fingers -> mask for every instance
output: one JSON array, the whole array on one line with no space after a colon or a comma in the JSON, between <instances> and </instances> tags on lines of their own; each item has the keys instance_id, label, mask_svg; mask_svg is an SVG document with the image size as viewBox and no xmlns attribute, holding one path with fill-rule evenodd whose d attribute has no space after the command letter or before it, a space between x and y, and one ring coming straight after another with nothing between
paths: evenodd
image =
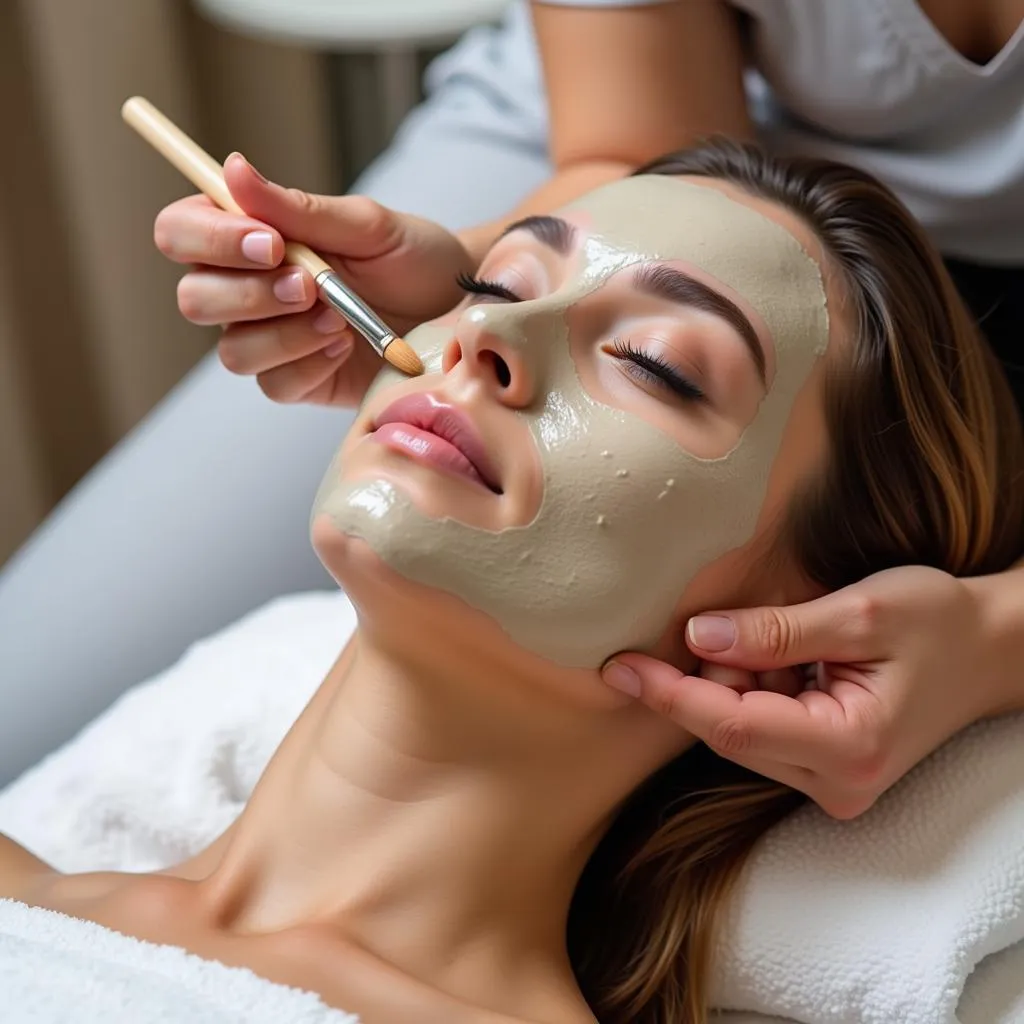
<instances>
[{"instance_id":1,"label":"fingers","mask_svg":"<svg viewBox=\"0 0 1024 1024\"><path fill-rule=\"evenodd\" d=\"M806 689L806 680L801 668L785 668L769 670L756 675L756 688L777 693L791 697L795 697ZM702 667L701 675L707 678L712 678Z\"/></svg>"},{"instance_id":2,"label":"fingers","mask_svg":"<svg viewBox=\"0 0 1024 1024\"><path fill-rule=\"evenodd\" d=\"M237 269L267 269L279 265L285 254L284 240L278 231L255 219L223 211L204 195L186 197L160 210L154 225L154 241L161 253L177 263L206 265Z\"/></svg>"},{"instance_id":3,"label":"fingers","mask_svg":"<svg viewBox=\"0 0 1024 1024\"><path fill-rule=\"evenodd\" d=\"M336 312L320 306L298 315L230 325L219 341L219 355L227 370L240 375L260 375L292 363L301 362L311 355L327 352L334 368L350 353L355 343L355 332ZM307 384L310 391L321 383L324 377L313 380L320 369L326 369L321 360L313 360L298 369L297 374L274 375L270 377L271 387L290 397L276 399L281 401L294 400L291 396Z\"/></svg>"},{"instance_id":4,"label":"fingers","mask_svg":"<svg viewBox=\"0 0 1024 1024\"><path fill-rule=\"evenodd\" d=\"M404 217L364 196L328 197L287 188L267 181L239 154L232 154L224 166L225 179L235 199L250 216L223 211L205 196L191 196L171 204L160 211L154 224L154 241L161 252L175 262L236 269L268 269L279 265L285 256L285 237L358 261L386 255L404 243L412 218Z\"/></svg>"},{"instance_id":5,"label":"fingers","mask_svg":"<svg viewBox=\"0 0 1024 1024\"><path fill-rule=\"evenodd\" d=\"M805 794L831 816L838 819L852 819L870 808L884 789L876 769L868 776L858 771L856 758L833 751L830 744L835 741L840 751L855 749L846 739L857 735L857 722L836 728L836 708L828 706L829 697L812 691L798 701L779 694L728 688L730 678L734 687L745 685L733 669L714 668L721 683L683 675L669 665L636 655L626 655L626 661L612 660L603 671L606 682L632 695L702 739L714 752L752 771ZM610 679L608 669L627 672L626 678ZM787 722L786 709L794 712Z\"/></svg>"},{"instance_id":6,"label":"fingers","mask_svg":"<svg viewBox=\"0 0 1024 1024\"><path fill-rule=\"evenodd\" d=\"M771 779L802 793L813 801L831 817L841 820L850 820L865 812L876 802L877 794L869 790L857 790L838 785L813 770L764 758L735 756L731 760L761 776Z\"/></svg>"},{"instance_id":7,"label":"fingers","mask_svg":"<svg viewBox=\"0 0 1024 1024\"><path fill-rule=\"evenodd\" d=\"M254 218L274 225L285 237L346 258L367 259L378 257L397 248L405 237L403 218L367 197L355 196L322 196L284 187L269 181L251 166L241 154L232 153L224 164L225 180L236 202Z\"/></svg>"},{"instance_id":8,"label":"fingers","mask_svg":"<svg viewBox=\"0 0 1024 1024\"><path fill-rule=\"evenodd\" d=\"M257 376L257 381L264 394L273 401L281 403L295 403L332 404L335 400L335 383L338 373L352 354L352 346L332 345L294 361L275 367Z\"/></svg>"},{"instance_id":9,"label":"fingers","mask_svg":"<svg viewBox=\"0 0 1024 1024\"><path fill-rule=\"evenodd\" d=\"M727 687L737 693L745 693L758 687L758 680L755 674L747 670L730 666L717 665L710 662L701 665L698 671L700 675L708 680Z\"/></svg>"},{"instance_id":10,"label":"fingers","mask_svg":"<svg viewBox=\"0 0 1024 1024\"><path fill-rule=\"evenodd\" d=\"M820 777L814 772L805 768L754 756L732 756L732 761L760 775L790 787L814 799L820 788Z\"/></svg>"},{"instance_id":11,"label":"fingers","mask_svg":"<svg viewBox=\"0 0 1024 1024\"><path fill-rule=\"evenodd\" d=\"M370 383L380 370L382 360L368 343L348 331L324 348L257 374L257 382L268 398L281 403L298 402L350 406L358 404Z\"/></svg>"},{"instance_id":12,"label":"fingers","mask_svg":"<svg viewBox=\"0 0 1024 1024\"><path fill-rule=\"evenodd\" d=\"M238 271L203 268L185 275L179 283L177 292L178 304L181 314L194 324L211 325L258 320L304 311L313 305L317 297L315 284L308 272L289 265L270 272L255 274Z\"/></svg>"},{"instance_id":13,"label":"fingers","mask_svg":"<svg viewBox=\"0 0 1024 1024\"><path fill-rule=\"evenodd\" d=\"M795 698L762 690L740 692L704 678L684 675L671 666L643 656L631 654L616 658L613 663L630 669L637 681L632 690L645 704L697 736L717 752L730 759L755 758L820 771L849 758L853 734L844 706L831 696L815 691L805 691Z\"/></svg>"},{"instance_id":14,"label":"fingers","mask_svg":"<svg viewBox=\"0 0 1024 1024\"><path fill-rule=\"evenodd\" d=\"M743 693L756 689L766 690L794 697L805 689L805 680L801 671L794 669L782 669L759 673L754 673L746 669L730 666L720 665L713 662L704 662L700 666L696 674L705 679L728 687L738 693Z\"/></svg>"},{"instance_id":15,"label":"fingers","mask_svg":"<svg viewBox=\"0 0 1024 1024\"><path fill-rule=\"evenodd\" d=\"M813 601L786 607L765 607L703 614L689 620L686 632L687 643L691 651L703 659L757 671L788 668L811 662L864 662L883 656L885 652L881 634L877 603L861 584L854 585Z\"/></svg>"},{"instance_id":16,"label":"fingers","mask_svg":"<svg viewBox=\"0 0 1024 1024\"><path fill-rule=\"evenodd\" d=\"M350 406L358 404L369 384L379 372L382 361L370 344L363 339L335 312L319 305L304 313L252 323L240 323L229 326L220 339L219 355L226 368L238 374L255 376L260 387L269 398L280 403L302 402Z\"/></svg>"}]
</instances>

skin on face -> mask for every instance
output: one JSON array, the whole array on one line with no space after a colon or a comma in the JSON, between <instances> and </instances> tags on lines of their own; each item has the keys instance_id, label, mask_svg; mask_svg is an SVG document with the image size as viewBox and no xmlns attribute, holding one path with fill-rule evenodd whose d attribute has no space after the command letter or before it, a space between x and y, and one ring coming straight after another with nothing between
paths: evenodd
<instances>
[{"instance_id":1,"label":"skin on face","mask_svg":"<svg viewBox=\"0 0 1024 1024\"><path fill-rule=\"evenodd\" d=\"M825 442L820 409L821 367L830 332L819 244L797 217L722 183L646 176L607 185L569 207L559 218L534 219L511 231L495 245L477 272L487 294L472 294L450 314L408 335L428 374L411 380L383 371L321 486L314 509L314 538L322 557L343 583L344 568L331 565L330 537L337 533L362 539L396 573L454 595L499 623L515 644L566 667L594 668L622 648L655 651L692 595L721 605L757 577L770 530L795 488L819 465ZM431 438L390 424L385 443L375 431L396 399L417 395L466 414L486 455L488 485L442 470L424 454Z\"/></svg>"}]
</instances>

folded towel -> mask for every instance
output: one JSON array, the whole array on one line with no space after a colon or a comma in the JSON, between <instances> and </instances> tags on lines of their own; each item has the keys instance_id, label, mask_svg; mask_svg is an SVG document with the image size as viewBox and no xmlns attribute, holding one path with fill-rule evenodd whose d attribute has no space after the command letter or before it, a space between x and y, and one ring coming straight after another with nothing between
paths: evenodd
<instances>
[{"instance_id":1,"label":"folded towel","mask_svg":"<svg viewBox=\"0 0 1024 1024\"><path fill-rule=\"evenodd\" d=\"M715 1005L788 1016L813 1024L964 1024L957 1010L968 977L981 959L1024 940L1024 720L1016 715L977 724L956 737L918 767L866 814L850 823L832 820L814 807L805 807L772 831L760 845L740 888L723 941L714 991Z\"/></svg>"},{"instance_id":2,"label":"folded towel","mask_svg":"<svg viewBox=\"0 0 1024 1024\"><path fill-rule=\"evenodd\" d=\"M957 1010L957 1019L964 1024L1022 1024L1024 1020L1024 942L986 958L969 976ZM726 1011L714 1016L714 1024L798 1024L789 1018L774 1016L769 1017L759 1013ZM904 1018L893 1015L890 1019L896 1024Z\"/></svg>"},{"instance_id":3,"label":"folded towel","mask_svg":"<svg viewBox=\"0 0 1024 1024\"><path fill-rule=\"evenodd\" d=\"M800 811L768 835L753 857L726 924L713 988L715 1005L735 1011L792 1018L803 1024L1003 1024L1004 1018L986 1009L990 989L1000 1012L1016 1012L1008 987L1024 956L991 956L1024 940L1024 750L1021 715L974 725L922 764L866 814L853 822L835 822L811 806ZM218 835L239 812L274 750L315 689L355 623L351 608L343 595L319 593L280 599L194 647L174 667L125 695L77 737L0 793L0 828L64 871L112 868L137 871L158 869L191 855ZM973 996L970 974L986 956L976 975L993 983Z\"/></svg>"},{"instance_id":4,"label":"folded towel","mask_svg":"<svg viewBox=\"0 0 1024 1024\"><path fill-rule=\"evenodd\" d=\"M962 1024L1022 1024L1024 1020L1024 942L984 959L970 976L958 1006L957 1015Z\"/></svg>"},{"instance_id":5,"label":"folded towel","mask_svg":"<svg viewBox=\"0 0 1024 1024\"><path fill-rule=\"evenodd\" d=\"M0 899L0 1018L6 1024L216 1024L358 1024L358 1017L327 1007L318 996L263 979L247 969L227 966L200 958L175 947L157 945L119 934L90 922Z\"/></svg>"}]
</instances>

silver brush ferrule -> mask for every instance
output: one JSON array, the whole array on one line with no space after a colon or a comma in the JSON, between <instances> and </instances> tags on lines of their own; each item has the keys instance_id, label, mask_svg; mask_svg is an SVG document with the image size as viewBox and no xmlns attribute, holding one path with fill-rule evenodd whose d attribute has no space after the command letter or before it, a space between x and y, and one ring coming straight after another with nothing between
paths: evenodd
<instances>
[{"instance_id":1,"label":"silver brush ferrule","mask_svg":"<svg viewBox=\"0 0 1024 1024\"><path fill-rule=\"evenodd\" d=\"M387 346L397 337L366 304L347 288L333 272L325 271L316 277L316 285L321 296L330 306L338 311L361 335L367 339L379 355L383 357Z\"/></svg>"}]
</instances>

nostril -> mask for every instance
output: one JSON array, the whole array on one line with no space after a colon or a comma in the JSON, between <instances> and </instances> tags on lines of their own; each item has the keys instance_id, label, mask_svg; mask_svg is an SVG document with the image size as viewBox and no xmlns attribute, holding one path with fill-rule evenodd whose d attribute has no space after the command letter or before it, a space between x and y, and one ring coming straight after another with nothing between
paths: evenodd
<instances>
[{"instance_id":1,"label":"nostril","mask_svg":"<svg viewBox=\"0 0 1024 1024\"><path fill-rule=\"evenodd\" d=\"M456 365L461 361L463 355L459 341L452 341L445 349L442 356L442 372L447 373Z\"/></svg>"},{"instance_id":2,"label":"nostril","mask_svg":"<svg viewBox=\"0 0 1024 1024\"><path fill-rule=\"evenodd\" d=\"M492 351L486 351L481 353L481 360L489 363L498 381L499 385L503 388L507 388L511 382L511 371L506 361L496 353Z\"/></svg>"}]
</instances>

